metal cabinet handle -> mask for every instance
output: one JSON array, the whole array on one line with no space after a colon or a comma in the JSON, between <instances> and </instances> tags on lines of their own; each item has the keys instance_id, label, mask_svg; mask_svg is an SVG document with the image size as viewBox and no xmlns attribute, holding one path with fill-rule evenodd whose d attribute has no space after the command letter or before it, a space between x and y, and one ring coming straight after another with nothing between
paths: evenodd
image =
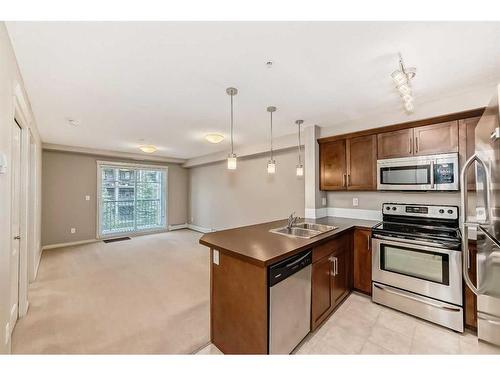
<instances>
[{"instance_id":1,"label":"metal cabinet handle","mask_svg":"<svg viewBox=\"0 0 500 375\"><path fill-rule=\"evenodd\" d=\"M418 136L415 136L415 153L418 153L419 151L419 140Z\"/></svg>"},{"instance_id":2,"label":"metal cabinet handle","mask_svg":"<svg viewBox=\"0 0 500 375\"><path fill-rule=\"evenodd\" d=\"M412 152L412 139L411 135L408 139L408 153L411 154Z\"/></svg>"},{"instance_id":3,"label":"metal cabinet handle","mask_svg":"<svg viewBox=\"0 0 500 375\"><path fill-rule=\"evenodd\" d=\"M336 257L334 257L334 267L335 271L334 271L335 273L334 274L335 276L338 275L338 258Z\"/></svg>"},{"instance_id":4,"label":"metal cabinet handle","mask_svg":"<svg viewBox=\"0 0 500 375\"><path fill-rule=\"evenodd\" d=\"M367 237L367 249L370 250L371 248L371 243L370 239L371 241L371 237L369 234Z\"/></svg>"},{"instance_id":5,"label":"metal cabinet handle","mask_svg":"<svg viewBox=\"0 0 500 375\"><path fill-rule=\"evenodd\" d=\"M342 186L345 187L346 187L346 176L348 175L344 174L343 173L342 182Z\"/></svg>"},{"instance_id":6,"label":"metal cabinet handle","mask_svg":"<svg viewBox=\"0 0 500 375\"><path fill-rule=\"evenodd\" d=\"M350 184L350 174L347 174L347 188Z\"/></svg>"}]
</instances>

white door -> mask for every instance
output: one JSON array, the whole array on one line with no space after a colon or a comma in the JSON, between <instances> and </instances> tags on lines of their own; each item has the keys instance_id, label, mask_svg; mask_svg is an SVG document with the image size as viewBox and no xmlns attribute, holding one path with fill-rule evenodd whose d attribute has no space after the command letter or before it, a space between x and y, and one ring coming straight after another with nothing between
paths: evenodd
<instances>
[{"instance_id":1,"label":"white door","mask_svg":"<svg viewBox=\"0 0 500 375\"><path fill-rule=\"evenodd\" d=\"M18 314L19 292L19 278L20 244L20 215L21 211L20 202L21 178L21 129L15 121L13 124L12 143L12 205L11 209L12 223L11 232L12 236L11 241L11 260L10 264L11 284L11 291L10 304L11 308L10 315L10 330L12 331L17 320Z\"/></svg>"}]
</instances>

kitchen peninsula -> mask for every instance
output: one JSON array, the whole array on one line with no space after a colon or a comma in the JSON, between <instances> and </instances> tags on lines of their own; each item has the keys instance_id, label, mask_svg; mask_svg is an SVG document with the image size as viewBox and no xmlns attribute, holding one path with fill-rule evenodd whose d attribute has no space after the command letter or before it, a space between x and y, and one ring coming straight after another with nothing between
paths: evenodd
<instances>
[{"instance_id":1,"label":"kitchen peninsula","mask_svg":"<svg viewBox=\"0 0 500 375\"><path fill-rule=\"evenodd\" d=\"M307 324L311 331L315 330L345 299L353 288L370 294L371 273L370 228L377 222L364 220L327 217L306 222L335 226L337 229L309 238L299 238L286 236L270 232L273 229L286 226L286 220L277 221L209 233L201 237L200 243L211 249L211 342L226 354L269 354L269 267L292 256L308 250L312 250L311 293L310 319Z\"/></svg>"}]
</instances>

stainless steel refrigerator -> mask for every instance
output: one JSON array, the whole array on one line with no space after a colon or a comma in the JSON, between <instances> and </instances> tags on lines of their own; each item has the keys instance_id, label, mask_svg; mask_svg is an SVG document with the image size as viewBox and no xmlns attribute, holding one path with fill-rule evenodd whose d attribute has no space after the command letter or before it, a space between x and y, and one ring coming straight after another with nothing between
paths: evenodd
<instances>
[{"instance_id":1,"label":"stainless steel refrigerator","mask_svg":"<svg viewBox=\"0 0 500 375\"><path fill-rule=\"evenodd\" d=\"M494 96L477 125L475 132L475 153L465 164L461 174L462 211L463 259L463 273L466 284L477 296L478 330L478 338L496 345L500 345L500 154L499 85ZM468 250L468 232L471 227L477 228L477 274L476 287L470 280L467 272L469 255ZM468 192L467 177L469 168L475 168L476 184L476 192ZM471 203L469 210L469 200L474 201L475 208Z\"/></svg>"}]
</instances>

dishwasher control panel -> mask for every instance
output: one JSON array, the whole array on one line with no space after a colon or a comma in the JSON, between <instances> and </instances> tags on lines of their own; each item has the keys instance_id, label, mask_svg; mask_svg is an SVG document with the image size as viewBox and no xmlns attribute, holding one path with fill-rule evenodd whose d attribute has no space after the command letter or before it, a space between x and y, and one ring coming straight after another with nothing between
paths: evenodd
<instances>
[{"instance_id":1,"label":"dishwasher control panel","mask_svg":"<svg viewBox=\"0 0 500 375\"><path fill-rule=\"evenodd\" d=\"M312 262L312 253L311 249L306 251L290 257L273 265L269 267L269 288L311 264Z\"/></svg>"}]
</instances>

